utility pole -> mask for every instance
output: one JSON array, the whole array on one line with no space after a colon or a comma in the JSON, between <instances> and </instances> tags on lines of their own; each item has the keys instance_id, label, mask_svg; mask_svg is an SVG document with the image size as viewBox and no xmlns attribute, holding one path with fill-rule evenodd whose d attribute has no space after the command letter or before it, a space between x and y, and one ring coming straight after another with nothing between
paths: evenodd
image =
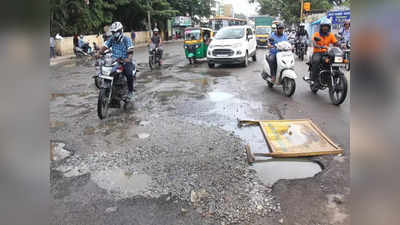
<instances>
[{"instance_id":1,"label":"utility pole","mask_svg":"<svg viewBox=\"0 0 400 225\"><path fill-rule=\"evenodd\" d=\"M301 10L300 19L300 23L304 22L303 21L303 17L304 5L304 0L301 0Z\"/></svg>"},{"instance_id":2,"label":"utility pole","mask_svg":"<svg viewBox=\"0 0 400 225\"><path fill-rule=\"evenodd\" d=\"M148 6L149 8L147 12L148 26L149 35L150 39L152 35L151 28L151 24L150 13L151 3L150 5L150 0L148 0Z\"/></svg>"}]
</instances>

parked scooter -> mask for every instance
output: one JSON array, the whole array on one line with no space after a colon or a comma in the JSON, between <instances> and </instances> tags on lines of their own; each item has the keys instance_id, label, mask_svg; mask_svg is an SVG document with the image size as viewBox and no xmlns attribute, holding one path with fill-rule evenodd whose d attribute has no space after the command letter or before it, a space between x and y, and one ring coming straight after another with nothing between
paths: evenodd
<instances>
[{"instance_id":1,"label":"parked scooter","mask_svg":"<svg viewBox=\"0 0 400 225\"><path fill-rule=\"evenodd\" d=\"M90 56L94 56L95 53L90 46L89 43L85 43L82 47L83 48L81 48L77 46L74 48L74 52L77 57Z\"/></svg>"},{"instance_id":2,"label":"parked scooter","mask_svg":"<svg viewBox=\"0 0 400 225\"><path fill-rule=\"evenodd\" d=\"M327 52L323 53L321 59L318 80L317 78L318 85L314 85L310 78L302 77L306 82L310 84L310 88L313 93L317 93L319 89L320 90L329 89L329 94L331 101L334 105L339 105L343 103L347 95L348 84L344 73L339 69L345 67L347 62L344 58L344 54L342 50L337 47L332 47L334 48L329 48ZM309 66L309 73L311 78L312 65L311 60L307 63ZM319 37L315 37L314 41L318 41L322 40Z\"/></svg>"},{"instance_id":3,"label":"parked scooter","mask_svg":"<svg viewBox=\"0 0 400 225\"><path fill-rule=\"evenodd\" d=\"M275 85L282 85L283 89L284 96L291 97L294 93L296 88L296 84L295 80L297 77L296 73L294 69L295 63L294 55L292 51L293 47L289 42L283 41L276 45L278 52L276 56L277 66L276 73L276 77L274 83L272 80L271 70L272 66L273 66L269 60L268 53L266 55L263 64L263 70L261 75L263 79L267 81L269 87L271 88ZM271 39L270 42L274 42Z\"/></svg>"},{"instance_id":4,"label":"parked scooter","mask_svg":"<svg viewBox=\"0 0 400 225\"><path fill-rule=\"evenodd\" d=\"M98 100L97 110L99 119L105 119L108 115L108 108L120 108L123 104L123 108L126 109L128 105L131 101L127 96L128 92L127 81L125 76L123 73L123 63L122 59L118 59L113 61L110 66L109 61L105 61L104 67L102 67L102 75L98 75L102 79ZM137 71L135 63L133 74L135 83Z\"/></svg>"}]
</instances>

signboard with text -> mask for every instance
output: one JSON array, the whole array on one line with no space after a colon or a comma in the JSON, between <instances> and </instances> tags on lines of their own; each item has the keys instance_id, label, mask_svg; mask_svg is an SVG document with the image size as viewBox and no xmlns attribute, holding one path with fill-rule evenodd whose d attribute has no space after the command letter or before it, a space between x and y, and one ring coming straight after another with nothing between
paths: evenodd
<instances>
[{"instance_id":1,"label":"signboard with text","mask_svg":"<svg viewBox=\"0 0 400 225\"><path fill-rule=\"evenodd\" d=\"M191 17L182 16L178 16L174 18L173 23L172 25L175 26L187 26L185 27L191 26L192 23L191 18Z\"/></svg>"},{"instance_id":2,"label":"signboard with text","mask_svg":"<svg viewBox=\"0 0 400 225\"><path fill-rule=\"evenodd\" d=\"M346 10L342 11L332 11L328 12L327 18L329 18L332 22L332 24L343 24L345 20L349 20L350 18L350 10Z\"/></svg>"}]
</instances>

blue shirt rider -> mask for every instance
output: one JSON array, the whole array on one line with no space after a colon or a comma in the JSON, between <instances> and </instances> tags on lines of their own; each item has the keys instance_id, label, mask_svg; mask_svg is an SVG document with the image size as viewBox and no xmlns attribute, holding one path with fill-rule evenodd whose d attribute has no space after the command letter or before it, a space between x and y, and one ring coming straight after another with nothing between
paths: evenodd
<instances>
[{"instance_id":1,"label":"blue shirt rider","mask_svg":"<svg viewBox=\"0 0 400 225\"><path fill-rule=\"evenodd\" d=\"M272 65L271 70L271 74L273 82L275 81L277 64L276 60L276 56L277 52L278 52L276 48L276 44L283 41L288 41L288 39L287 35L284 34L284 25L282 24L278 24L277 27L277 31L271 34L270 43L269 57L269 61L270 61Z\"/></svg>"},{"instance_id":2,"label":"blue shirt rider","mask_svg":"<svg viewBox=\"0 0 400 225\"><path fill-rule=\"evenodd\" d=\"M103 53L107 49L112 48L112 57L115 59L119 59L123 60L123 64L124 70L123 72L127 79L128 89L128 98L132 98L134 89L133 84L134 80L133 73L135 66L132 62L133 52L134 47L131 39L123 34L123 25L119 22L114 22L110 28L111 34L112 32L112 37L108 39L102 49L99 51L98 56Z\"/></svg>"}]
</instances>

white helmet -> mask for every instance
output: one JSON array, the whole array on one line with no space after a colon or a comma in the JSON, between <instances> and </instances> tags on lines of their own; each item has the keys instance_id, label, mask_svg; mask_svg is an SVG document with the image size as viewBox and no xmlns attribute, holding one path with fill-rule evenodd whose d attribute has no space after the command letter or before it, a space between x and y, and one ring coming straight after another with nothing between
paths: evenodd
<instances>
[{"instance_id":1,"label":"white helmet","mask_svg":"<svg viewBox=\"0 0 400 225\"><path fill-rule=\"evenodd\" d=\"M327 32L330 32L332 23L330 19L326 18L325 18L321 20L320 25L320 33L321 31L322 26L326 26L325 25L329 26L329 31Z\"/></svg>"},{"instance_id":2,"label":"white helmet","mask_svg":"<svg viewBox=\"0 0 400 225\"><path fill-rule=\"evenodd\" d=\"M111 25L110 30L113 36L118 42L121 41L121 40L123 36L123 25L119 22L115 22Z\"/></svg>"},{"instance_id":3,"label":"white helmet","mask_svg":"<svg viewBox=\"0 0 400 225\"><path fill-rule=\"evenodd\" d=\"M156 28L154 28L153 32L159 32L159 30L156 26Z\"/></svg>"},{"instance_id":4,"label":"white helmet","mask_svg":"<svg viewBox=\"0 0 400 225\"><path fill-rule=\"evenodd\" d=\"M300 23L299 27L300 26L301 27L305 27L305 23Z\"/></svg>"}]
</instances>

